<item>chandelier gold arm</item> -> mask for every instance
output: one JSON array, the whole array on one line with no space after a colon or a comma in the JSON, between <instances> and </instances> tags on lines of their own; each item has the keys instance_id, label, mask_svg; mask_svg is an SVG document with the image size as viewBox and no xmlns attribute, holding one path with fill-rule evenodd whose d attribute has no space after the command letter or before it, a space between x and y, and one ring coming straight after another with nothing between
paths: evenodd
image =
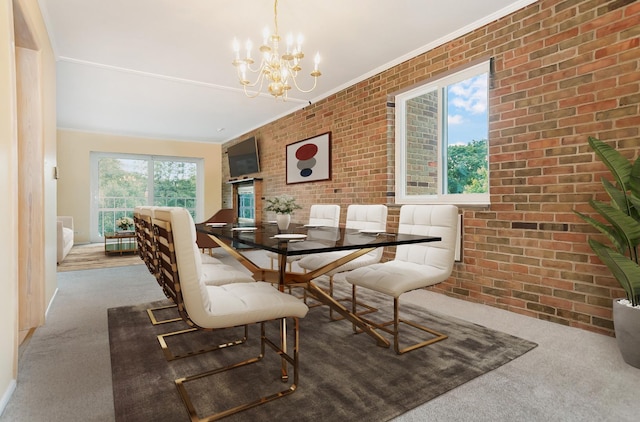
<instances>
[{"instance_id":1,"label":"chandelier gold arm","mask_svg":"<svg viewBox=\"0 0 640 422\"><path fill-rule=\"evenodd\" d=\"M242 84L245 95L249 98L255 98L259 96L262 90L264 79L263 75L262 74L256 81L254 84L244 83ZM252 88L258 84L259 81L261 83L260 84L253 94L249 92L247 88Z\"/></svg>"},{"instance_id":2,"label":"chandelier gold arm","mask_svg":"<svg viewBox=\"0 0 640 422\"><path fill-rule=\"evenodd\" d=\"M314 76L314 83L312 87L310 89L306 90L303 89L298 86L297 81L295 77L292 77L293 83L297 90L303 93L308 93L312 91L316 88L317 82L317 76ZM313 71L315 72L311 72L313 77L313 73L321 73L317 71Z\"/></svg>"},{"instance_id":3,"label":"chandelier gold arm","mask_svg":"<svg viewBox=\"0 0 640 422\"><path fill-rule=\"evenodd\" d=\"M248 98L255 98L260 95L260 91L262 90L256 90L254 94L249 93L247 89L247 85L243 85L243 89L245 94Z\"/></svg>"},{"instance_id":4,"label":"chandelier gold arm","mask_svg":"<svg viewBox=\"0 0 640 422\"><path fill-rule=\"evenodd\" d=\"M251 64L254 63L252 59L250 63L246 62L246 59L235 60L231 63L236 67L238 79L242 82L243 81L241 71L241 67L244 63L246 71L256 74L254 73L262 72L265 66L265 61L264 56L261 60L260 65L255 69L251 67ZM251 86L255 86L257 82Z\"/></svg>"}]
</instances>

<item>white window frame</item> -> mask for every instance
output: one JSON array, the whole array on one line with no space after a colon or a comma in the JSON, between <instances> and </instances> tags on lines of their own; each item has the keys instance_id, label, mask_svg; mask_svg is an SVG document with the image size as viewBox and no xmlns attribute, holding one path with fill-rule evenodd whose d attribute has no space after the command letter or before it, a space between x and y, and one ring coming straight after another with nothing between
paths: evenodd
<instances>
[{"instance_id":1,"label":"white window frame","mask_svg":"<svg viewBox=\"0 0 640 422\"><path fill-rule=\"evenodd\" d=\"M204 161L202 158L171 156L162 156L138 154L132 154L101 152L92 152L90 154L90 190L91 194L90 213L90 242L103 242L105 238L98 234L98 209L97 205L98 201L99 187L98 179L99 175L98 168L99 160L105 158L143 160L148 160L151 164L148 169L149 175L148 181L150 194L148 200L153 203L153 196L152 192L153 180L153 161L170 161L191 162L196 164L196 204L195 209L196 217L196 221L203 221L204 211Z\"/></svg>"},{"instance_id":2,"label":"white window frame","mask_svg":"<svg viewBox=\"0 0 640 422\"><path fill-rule=\"evenodd\" d=\"M442 124L446 118L445 100L440 100L438 106L438 119L439 123L438 140L438 168L437 172L438 182L438 194L432 195L408 195L406 189L407 178L405 169L406 157L406 104L409 100L435 90L441 90L448 86L487 72L490 79L490 59L457 72L426 83L395 96L395 203L400 204L444 204L465 205L486 206L490 204L490 193L456 194L449 194L445 192L446 181L445 166L441 165L446 158L446 150L444 146L443 132L446 131L446 124ZM488 179L488 189L490 189L490 183Z\"/></svg>"}]
</instances>

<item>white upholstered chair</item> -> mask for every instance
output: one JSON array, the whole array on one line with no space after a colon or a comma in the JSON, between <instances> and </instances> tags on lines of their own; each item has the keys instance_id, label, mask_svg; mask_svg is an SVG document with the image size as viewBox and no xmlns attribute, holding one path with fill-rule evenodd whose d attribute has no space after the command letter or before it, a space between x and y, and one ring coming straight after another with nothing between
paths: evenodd
<instances>
[{"instance_id":1,"label":"white upholstered chair","mask_svg":"<svg viewBox=\"0 0 640 422\"><path fill-rule=\"evenodd\" d=\"M140 251L140 255L150 271L164 290L165 286L161 282L152 223L156 210L163 209L168 209L167 207L147 206L139 206L134 209L134 219L136 230L140 230L141 234L137 236L141 241L142 245L139 244ZM210 285L218 285L234 283L246 283L255 281L251 275L232 266L223 263L219 260L204 253L198 253L197 258L201 260L202 278L205 284ZM147 309L152 324L155 325L174 322L180 319L175 317L160 319L156 317L157 311L161 311L175 306L175 304Z\"/></svg>"},{"instance_id":2,"label":"white upholstered chair","mask_svg":"<svg viewBox=\"0 0 640 422\"><path fill-rule=\"evenodd\" d=\"M74 244L74 220L72 216L57 216L57 264L60 264L70 251Z\"/></svg>"},{"instance_id":3,"label":"white upholstered chair","mask_svg":"<svg viewBox=\"0 0 640 422\"><path fill-rule=\"evenodd\" d=\"M136 234L137 250L138 254L142 260L146 263L145 258L145 251L146 249L144 233L144 222L141 215L142 206L136 206L133 211L133 217L135 233Z\"/></svg>"},{"instance_id":4,"label":"white upholstered chair","mask_svg":"<svg viewBox=\"0 0 640 422\"><path fill-rule=\"evenodd\" d=\"M309 226L326 227L331 227L335 228L339 227L340 217L340 206L335 204L315 204L310 207L310 214L308 224ZM272 252L268 252L267 255L270 259L270 263L271 269L274 269L274 264L278 259L278 254ZM297 256L291 256L287 257L287 264L289 268L291 272L292 262L302 259L303 255L299 255ZM316 230L316 235L320 236L323 234ZM312 240L309 237L308 240Z\"/></svg>"},{"instance_id":5,"label":"white upholstered chair","mask_svg":"<svg viewBox=\"0 0 640 422\"><path fill-rule=\"evenodd\" d=\"M353 205L347 208L345 241L347 242L350 235L360 236L359 230L377 230L384 231L386 227L388 210L386 206L381 204L363 205ZM336 274L376 263L381 260L383 252L383 248L378 248L326 273L329 278L329 294L333 297L333 279ZM307 255L298 261L298 265L306 271L311 271L324 266L336 260L353 252L346 249L346 251L337 251ZM330 313L332 320L333 318L332 309Z\"/></svg>"},{"instance_id":6,"label":"white upholstered chair","mask_svg":"<svg viewBox=\"0 0 640 422\"><path fill-rule=\"evenodd\" d=\"M199 374L181 378L175 380L178 391L190 415L192 420L200 420L185 386L188 382L261 361L267 346L275 351L282 360L275 369L279 375L286 360L293 366L293 382L289 388L228 409L203 418L201 420L215 420L293 393L297 387L298 371L299 318L303 318L308 313L308 307L300 300L279 290L267 282L237 283L218 286L204 284L200 254L196 241L195 225L188 211L182 208L156 208L153 222L162 280L169 295L177 305L181 317L189 325L200 330L216 330L243 326L249 324L260 324L261 330L260 349L256 357ZM281 339L274 341L268 340L265 334L265 322L274 321L284 324L287 318L294 320L292 350L287 351L281 344Z\"/></svg>"},{"instance_id":7,"label":"white upholstered chair","mask_svg":"<svg viewBox=\"0 0 640 422\"><path fill-rule=\"evenodd\" d=\"M213 257L206 253L199 253L198 256L202 265L203 281L208 285L218 285L243 282L253 282L255 281L249 273L238 269L230 265L225 264L217 258ZM150 222L154 217L156 210L167 208L168 207L145 206L139 208L141 219ZM148 235L153 236L153 232Z\"/></svg>"},{"instance_id":8,"label":"white upholstered chair","mask_svg":"<svg viewBox=\"0 0 640 422\"><path fill-rule=\"evenodd\" d=\"M160 286L163 287L160 278L160 271L158 265L156 250L156 246L153 231L152 220L154 207L150 206L139 206L134 209L134 224L138 241L139 255ZM147 309L148 314L153 325L168 323L177 321L181 318L176 317L161 319L157 319L154 312L173 307L175 307L175 304L171 305Z\"/></svg>"},{"instance_id":9,"label":"white upholstered chair","mask_svg":"<svg viewBox=\"0 0 640 422\"><path fill-rule=\"evenodd\" d=\"M403 293L439 283L447 279L451 274L454 262L458 220L458 208L452 205L403 205L400 212L398 233L427 235L442 237L441 241L397 246L394 260L360 268L346 274L346 280L352 284L352 302L356 302L356 287L363 287L393 297L394 303L394 311L393 320L381 324L368 321L373 325L392 334L394 338L394 346L396 353L400 354L446 339L446 335L435 331L411 321L399 318L399 298ZM399 345L399 323L404 323L431 334L429 339L404 348Z\"/></svg>"}]
</instances>

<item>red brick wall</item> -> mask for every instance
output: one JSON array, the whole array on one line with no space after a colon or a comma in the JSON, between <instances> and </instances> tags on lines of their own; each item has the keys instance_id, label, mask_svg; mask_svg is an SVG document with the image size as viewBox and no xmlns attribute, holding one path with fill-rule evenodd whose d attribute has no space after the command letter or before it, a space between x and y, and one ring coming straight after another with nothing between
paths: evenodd
<instances>
[{"instance_id":1,"label":"red brick wall","mask_svg":"<svg viewBox=\"0 0 640 422\"><path fill-rule=\"evenodd\" d=\"M640 154L640 1L549 0L541 1L368 79L240 138L255 135L259 138L264 192L265 198L285 192L297 197L305 209L294 214L294 220L305 221L311 203L339 203L343 208L342 221L349 203L381 203L390 205L389 228L397 224L398 207L394 206L394 154L393 107L387 95L487 55L495 58L494 88L490 92L490 208L464 208L464 260L456 264L451 278L433 289L449 295L588 330L612 335L611 300L624 294L606 268L600 264L586 243L590 230L573 214L572 209L590 213L589 198L606 198L599 179L608 172L590 151L586 142L589 134L610 142L632 159ZM293 185L285 185L285 145L331 130L332 134L333 180ZM225 185L224 203L230 205L230 189Z\"/></svg>"}]
</instances>

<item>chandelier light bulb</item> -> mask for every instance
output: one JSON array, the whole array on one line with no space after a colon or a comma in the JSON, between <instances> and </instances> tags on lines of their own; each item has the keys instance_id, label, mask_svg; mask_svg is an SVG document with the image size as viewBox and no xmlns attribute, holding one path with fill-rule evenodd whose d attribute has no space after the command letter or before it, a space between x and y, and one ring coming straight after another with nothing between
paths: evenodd
<instances>
[{"instance_id":1,"label":"chandelier light bulb","mask_svg":"<svg viewBox=\"0 0 640 422\"><path fill-rule=\"evenodd\" d=\"M240 51L240 47L237 38L234 38L233 43L233 49L235 56L235 58L233 62L234 65L237 66L240 64L240 56L239 58Z\"/></svg>"},{"instance_id":2,"label":"chandelier light bulb","mask_svg":"<svg viewBox=\"0 0 640 422\"><path fill-rule=\"evenodd\" d=\"M240 83L244 86L245 86L250 83L249 82L246 78L246 71L247 67L244 63L240 65Z\"/></svg>"},{"instance_id":3,"label":"chandelier light bulb","mask_svg":"<svg viewBox=\"0 0 640 422\"><path fill-rule=\"evenodd\" d=\"M291 52L291 48L293 44L293 34L291 33L290 32L287 36L287 47L286 52L289 53Z\"/></svg>"}]
</instances>

